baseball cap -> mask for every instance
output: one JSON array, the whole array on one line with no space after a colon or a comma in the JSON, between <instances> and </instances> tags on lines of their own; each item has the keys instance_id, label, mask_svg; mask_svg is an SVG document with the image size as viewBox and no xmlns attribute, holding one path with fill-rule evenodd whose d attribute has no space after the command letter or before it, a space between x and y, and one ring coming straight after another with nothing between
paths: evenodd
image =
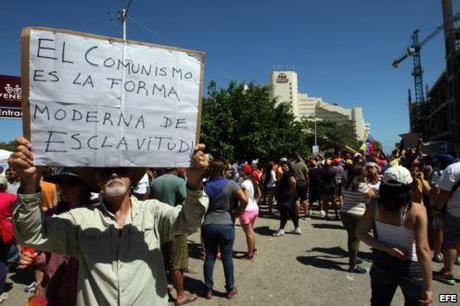
<instances>
[{"instance_id":1,"label":"baseball cap","mask_svg":"<svg viewBox=\"0 0 460 306\"><path fill-rule=\"evenodd\" d=\"M368 162L364 165L367 167L371 167L376 168L379 173L381 170L381 168L377 163L373 162Z\"/></svg>"},{"instance_id":2,"label":"baseball cap","mask_svg":"<svg viewBox=\"0 0 460 306\"><path fill-rule=\"evenodd\" d=\"M382 179L384 184L390 186L406 186L412 183L413 179L409 170L406 168L402 166L394 166L389 168L385 171Z\"/></svg>"},{"instance_id":3,"label":"baseball cap","mask_svg":"<svg viewBox=\"0 0 460 306\"><path fill-rule=\"evenodd\" d=\"M248 164L244 165L242 168L242 172L245 174L251 174L252 172L252 167Z\"/></svg>"},{"instance_id":4,"label":"baseball cap","mask_svg":"<svg viewBox=\"0 0 460 306\"><path fill-rule=\"evenodd\" d=\"M440 155L434 156L433 159L434 162L439 162L442 164L446 165L446 166L451 164L455 162L455 160L453 156L449 154L442 154Z\"/></svg>"},{"instance_id":5,"label":"baseball cap","mask_svg":"<svg viewBox=\"0 0 460 306\"><path fill-rule=\"evenodd\" d=\"M288 161L288 159L284 157L282 157L279 162L282 163L287 163Z\"/></svg>"}]
</instances>

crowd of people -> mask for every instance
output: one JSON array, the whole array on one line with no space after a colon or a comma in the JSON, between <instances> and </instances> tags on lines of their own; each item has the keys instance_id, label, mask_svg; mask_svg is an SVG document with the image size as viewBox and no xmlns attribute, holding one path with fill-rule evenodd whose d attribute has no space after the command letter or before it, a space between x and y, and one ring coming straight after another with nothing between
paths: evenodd
<instances>
[{"instance_id":1,"label":"crowd of people","mask_svg":"<svg viewBox=\"0 0 460 306\"><path fill-rule=\"evenodd\" d=\"M203 298L212 299L214 291L213 272L216 260L220 258L224 269L226 296L230 300L238 293L234 273L234 260L235 223L239 223L246 239L247 249L243 259L253 261L257 254L254 227L258 217L279 217L279 225L272 236L283 237L289 218L293 224L292 234L302 235L299 223L310 217L341 220L346 231L350 273L364 274L368 271L361 266L358 255L360 240L373 248L373 262L370 272L373 305L390 305L396 289L400 285L407 305L429 305L433 304L432 279L455 286L454 270L460 254L460 176L460 164L451 154L423 155L418 148L393 151L391 155L346 152L329 156L317 155L306 158L297 153L277 160L230 162L204 154L204 145L197 146L190 169L120 168L39 168L34 166L31 143L20 137L16 150L9 159L9 169L0 178L0 303L7 298L4 288L8 265L17 265L17 269L35 269L35 281L25 289L35 292L32 299L37 305L110 305L114 304L161 305L173 300L177 306L196 301L198 295L186 290L183 273L190 272L187 236L200 228L203 254ZM432 272L432 261L443 262L445 266L439 271Z\"/></svg>"}]
</instances>

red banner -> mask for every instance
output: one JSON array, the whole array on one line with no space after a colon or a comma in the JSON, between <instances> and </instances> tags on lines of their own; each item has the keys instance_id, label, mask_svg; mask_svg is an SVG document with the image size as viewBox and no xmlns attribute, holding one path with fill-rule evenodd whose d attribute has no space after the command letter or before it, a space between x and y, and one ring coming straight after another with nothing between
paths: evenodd
<instances>
[{"instance_id":1,"label":"red banner","mask_svg":"<svg viewBox=\"0 0 460 306\"><path fill-rule=\"evenodd\" d=\"M0 75L0 119L6 119L4 118L15 119L22 119L21 96L22 96L21 81L20 77Z\"/></svg>"}]
</instances>

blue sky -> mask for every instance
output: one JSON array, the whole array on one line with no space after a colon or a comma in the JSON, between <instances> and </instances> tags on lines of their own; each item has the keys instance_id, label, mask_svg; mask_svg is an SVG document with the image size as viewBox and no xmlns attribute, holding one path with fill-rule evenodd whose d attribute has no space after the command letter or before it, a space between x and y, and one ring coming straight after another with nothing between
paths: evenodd
<instances>
[{"instance_id":1,"label":"blue sky","mask_svg":"<svg viewBox=\"0 0 460 306\"><path fill-rule=\"evenodd\" d=\"M363 106L366 121L370 122L372 134L384 144L386 150L390 150L395 142L399 141L398 134L408 132L407 89L413 89L412 62L409 58L396 71L391 65L392 61L401 55L410 42L410 35L414 29L421 28L421 38L427 35L442 22L441 0L370 1L360 0L345 1L341 0L307 1L296 0L234 1L179 1L175 0L163 1L133 0L130 12L132 19L128 21L128 39L176 46L206 51L205 76L205 87L209 80L216 80L219 86L226 87L230 80L253 82L257 84L266 84L273 66L294 67L298 74L300 91L346 107ZM0 75L20 75L20 33L22 28L28 26L46 26L120 37L121 29L119 22L110 17L127 3L120 0L38 1L27 0L23 1L1 1L0 38ZM425 84L432 85L445 68L443 36L442 32L421 50ZM9 141L21 134L21 122L16 120L0 120L0 141Z\"/></svg>"}]
</instances>

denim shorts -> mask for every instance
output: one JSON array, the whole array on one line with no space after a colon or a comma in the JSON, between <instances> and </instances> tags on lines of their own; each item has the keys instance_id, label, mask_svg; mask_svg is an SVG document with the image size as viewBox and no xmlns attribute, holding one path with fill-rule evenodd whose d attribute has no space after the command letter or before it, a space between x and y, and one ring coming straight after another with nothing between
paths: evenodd
<instances>
[{"instance_id":1,"label":"denim shorts","mask_svg":"<svg viewBox=\"0 0 460 306\"><path fill-rule=\"evenodd\" d=\"M374 258L372 267L370 273L371 278L372 296L371 300L373 305L391 305L391 301L398 285L401 288L407 305L419 305L418 300L422 298L425 288L419 263L417 262L408 260L402 261L393 257L387 253L379 250L374 250Z\"/></svg>"}]
</instances>

